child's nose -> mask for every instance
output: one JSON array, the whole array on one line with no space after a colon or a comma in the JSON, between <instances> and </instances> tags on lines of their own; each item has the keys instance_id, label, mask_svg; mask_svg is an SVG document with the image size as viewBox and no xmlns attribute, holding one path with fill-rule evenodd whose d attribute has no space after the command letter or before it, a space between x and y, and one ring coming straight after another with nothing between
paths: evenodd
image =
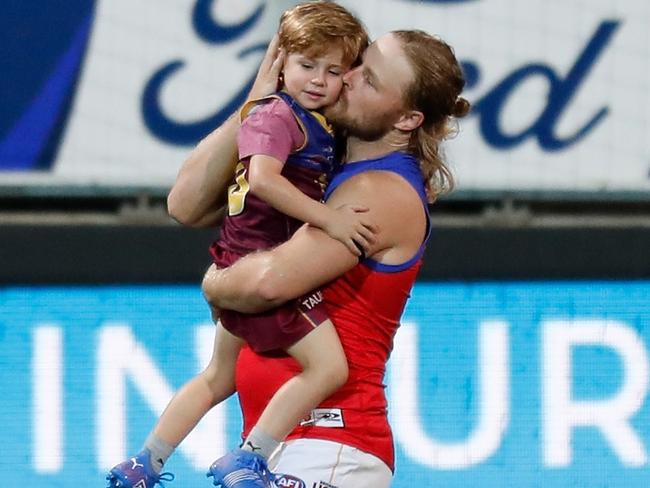
<instances>
[{"instance_id":1,"label":"child's nose","mask_svg":"<svg viewBox=\"0 0 650 488\"><path fill-rule=\"evenodd\" d=\"M315 74L312 80L312 83L316 85L322 85L324 84L324 80L325 78L322 73L319 73Z\"/></svg>"}]
</instances>

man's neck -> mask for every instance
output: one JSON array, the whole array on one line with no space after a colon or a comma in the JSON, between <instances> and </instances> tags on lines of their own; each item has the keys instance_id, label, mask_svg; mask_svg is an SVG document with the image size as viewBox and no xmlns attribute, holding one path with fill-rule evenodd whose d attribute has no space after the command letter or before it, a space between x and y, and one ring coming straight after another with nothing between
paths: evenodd
<instances>
[{"instance_id":1,"label":"man's neck","mask_svg":"<svg viewBox=\"0 0 650 488\"><path fill-rule=\"evenodd\" d=\"M346 162L353 162L371 159L376 159L396 151L405 150L408 146L408 139L401 137L395 137L395 134L390 133L380 139L373 141L367 141L351 136L348 137L347 141Z\"/></svg>"}]
</instances>

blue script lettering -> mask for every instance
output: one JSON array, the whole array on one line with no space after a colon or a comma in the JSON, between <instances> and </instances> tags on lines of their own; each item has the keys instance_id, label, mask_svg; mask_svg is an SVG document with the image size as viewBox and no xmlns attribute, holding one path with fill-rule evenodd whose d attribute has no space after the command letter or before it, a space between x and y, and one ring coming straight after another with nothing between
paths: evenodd
<instances>
[{"instance_id":1,"label":"blue script lettering","mask_svg":"<svg viewBox=\"0 0 650 488\"><path fill-rule=\"evenodd\" d=\"M543 151L559 151L574 145L593 131L609 112L609 107L603 107L570 136L560 137L554 132L559 120L612 39L621 22L617 20L604 20L599 26L566 75L560 75L551 66L541 63L533 63L517 68L475 102L471 114L477 116L481 133L486 143L497 149L505 150L515 147L531 137L535 137ZM177 145L193 145L221 123L243 103L255 77L253 72L238 92L214 114L201 120L190 122L179 122L163 112L161 105L161 93L164 86L184 65L183 60L173 60L157 70L145 86L141 103L141 109L144 121L150 132L163 141ZM526 81L534 77L541 77L547 80L550 88L546 106L537 119L528 127L516 133L507 133L501 125L502 114L509 97ZM243 21L234 25L224 25L212 18L211 11L218 0L197 0L193 12L192 22L197 35L210 44L224 44L241 37L258 23L266 5L261 5ZM462 64L466 79L467 88L475 88L481 81L481 70L477 63L466 59ZM237 55L240 59L265 50L265 44L259 44L243 50ZM428 0L432 3L461 2L469 0Z\"/></svg>"},{"instance_id":2,"label":"blue script lettering","mask_svg":"<svg viewBox=\"0 0 650 488\"><path fill-rule=\"evenodd\" d=\"M529 137L536 136L539 144L545 151L558 151L574 144L591 132L610 110L606 107L601 108L593 117L571 136L561 139L553 133L558 120L611 39L619 25L620 21L603 21L564 79L557 75L551 67L541 64L529 64L516 70L497 85L478 102L474 106L473 113L480 117L480 127L482 135L491 146L500 149L508 149L521 143ZM506 134L501 127L499 119L508 98L524 81L533 76L542 76L548 80L550 87L547 106L540 116L531 126L517 134ZM467 74L468 88L476 84L480 77L479 68L471 63L463 63Z\"/></svg>"},{"instance_id":3,"label":"blue script lettering","mask_svg":"<svg viewBox=\"0 0 650 488\"><path fill-rule=\"evenodd\" d=\"M266 5L262 4L247 18L239 24L231 25L225 25L221 24L211 16L212 6L219 0L198 0L193 10L192 21L194 29L200 38L211 44L219 44L226 43L238 38L252 28L260 19L264 11Z\"/></svg>"},{"instance_id":4,"label":"blue script lettering","mask_svg":"<svg viewBox=\"0 0 650 488\"><path fill-rule=\"evenodd\" d=\"M163 112L160 101L163 85L170 79L172 75L184 66L184 62L177 60L164 66L156 72L145 87L141 103L141 110L146 127L157 137L166 142L177 145L193 145L224 121L244 103L254 81L256 72L249 78L239 92L213 115L197 121L188 123L183 123L175 121ZM243 58L253 53L265 51L267 43L262 43L246 49L240 52L238 57Z\"/></svg>"},{"instance_id":5,"label":"blue script lettering","mask_svg":"<svg viewBox=\"0 0 650 488\"><path fill-rule=\"evenodd\" d=\"M164 86L185 64L183 60L174 60L164 65L155 72L145 86L141 102L141 111L145 125L151 133L161 140L174 145L193 145L222 122L243 104L255 78L254 72L238 92L222 107L215 114L194 122L184 123L179 122L164 113L161 102L161 93ZM211 44L224 44L239 38L255 26L260 19L266 4L260 5L251 15L239 24L231 25L224 25L212 18L211 11L218 0L197 0L193 11L192 22L195 31L200 38ZM242 59L252 54L264 52L267 44L263 43L244 49L238 54L238 58Z\"/></svg>"}]
</instances>

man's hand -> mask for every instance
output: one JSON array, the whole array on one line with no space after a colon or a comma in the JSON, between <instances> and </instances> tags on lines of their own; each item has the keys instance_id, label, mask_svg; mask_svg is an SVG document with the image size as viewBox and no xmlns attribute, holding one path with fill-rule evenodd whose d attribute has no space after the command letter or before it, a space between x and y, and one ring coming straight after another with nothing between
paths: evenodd
<instances>
[{"instance_id":1,"label":"man's hand","mask_svg":"<svg viewBox=\"0 0 650 488\"><path fill-rule=\"evenodd\" d=\"M214 324L218 324L217 323L219 320L221 311L219 308L212 306L210 306L211 313L211 317Z\"/></svg>"},{"instance_id":2,"label":"man's hand","mask_svg":"<svg viewBox=\"0 0 650 488\"><path fill-rule=\"evenodd\" d=\"M211 309L212 313L213 320L216 322L220 314L219 311L220 310L216 303L216 297L210 296L207 292L206 294L206 289L213 280L218 280L220 272L219 268L213 262L209 267L204 275L202 282L202 292ZM217 316L215 318L215 312L217 312Z\"/></svg>"},{"instance_id":3,"label":"man's hand","mask_svg":"<svg viewBox=\"0 0 650 488\"><path fill-rule=\"evenodd\" d=\"M284 64L285 54L284 50L279 49L279 35L276 33L270 42L259 69L255 80L248 97L251 100L262 98L276 92L279 88L280 74Z\"/></svg>"}]
</instances>

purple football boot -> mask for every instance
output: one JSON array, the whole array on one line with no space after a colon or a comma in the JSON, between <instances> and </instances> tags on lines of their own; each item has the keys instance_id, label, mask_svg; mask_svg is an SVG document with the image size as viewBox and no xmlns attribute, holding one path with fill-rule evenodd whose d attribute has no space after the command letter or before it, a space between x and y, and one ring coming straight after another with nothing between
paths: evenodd
<instances>
[{"instance_id":1,"label":"purple football boot","mask_svg":"<svg viewBox=\"0 0 650 488\"><path fill-rule=\"evenodd\" d=\"M213 485L225 488L276 488L274 481L274 476L269 470L265 459L261 456L252 452L237 448L217 460L211 465L207 474L208 477L213 477Z\"/></svg>"},{"instance_id":2,"label":"purple football boot","mask_svg":"<svg viewBox=\"0 0 650 488\"><path fill-rule=\"evenodd\" d=\"M145 449L135 456L119 464L112 468L106 478L109 483L107 488L153 488L157 484L164 486L162 481L172 481L175 476L171 473L156 473L152 467L150 461L150 454L149 450Z\"/></svg>"}]
</instances>

